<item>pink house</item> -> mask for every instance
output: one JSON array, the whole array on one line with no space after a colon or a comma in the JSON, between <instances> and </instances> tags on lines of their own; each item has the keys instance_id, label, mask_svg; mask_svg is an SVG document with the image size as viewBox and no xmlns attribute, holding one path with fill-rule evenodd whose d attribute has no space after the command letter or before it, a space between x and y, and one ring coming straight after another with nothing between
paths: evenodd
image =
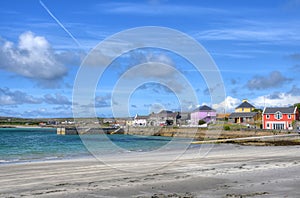
<instances>
[{"instance_id":1,"label":"pink house","mask_svg":"<svg viewBox=\"0 0 300 198\"><path fill-rule=\"evenodd\" d=\"M213 109L205 105L203 105L194 110L191 114L191 124L194 125L198 125L199 120L202 120L206 122L207 123L215 122L216 120L216 110Z\"/></svg>"}]
</instances>

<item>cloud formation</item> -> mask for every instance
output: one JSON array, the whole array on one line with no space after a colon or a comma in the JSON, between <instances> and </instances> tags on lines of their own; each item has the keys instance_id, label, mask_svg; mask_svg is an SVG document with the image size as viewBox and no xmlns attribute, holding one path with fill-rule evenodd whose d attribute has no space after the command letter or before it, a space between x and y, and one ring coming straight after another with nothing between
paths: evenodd
<instances>
[{"instance_id":1,"label":"cloud formation","mask_svg":"<svg viewBox=\"0 0 300 198\"><path fill-rule=\"evenodd\" d=\"M123 2L109 2L101 3L96 6L97 9L101 10L101 12L111 13L113 14L146 15L157 16L166 15L170 16L171 15L177 15L175 16L181 15L208 14L225 13L226 11L225 10L207 7L203 7L195 5L187 5L185 4L177 5L169 3L163 3L159 1L149 1L149 3L141 3L133 2L135 3Z\"/></svg>"},{"instance_id":2,"label":"cloud formation","mask_svg":"<svg viewBox=\"0 0 300 198\"><path fill-rule=\"evenodd\" d=\"M289 58L296 61L300 61L300 53L292 53L294 54L291 54L287 57Z\"/></svg>"},{"instance_id":3,"label":"cloud formation","mask_svg":"<svg viewBox=\"0 0 300 198\"><path fill-rule=\"evenodd\" d=\"M0 88L0 104L3 105L11 105L30 104L39 104L42 102L41 98L37 98L27 94L27 93L20 91L13 91L8 88Z\"/></svg>"},{"instance_id":4,"label":"cloud formation","mask_svg":"<svg viewBox=\"0 0 300 198\"><path fill-rule=\"evenodd\" d=\"M277 99L282 99L282 94L279 92L275 92L273 93L268 95L265 97L272 100Z\"/></svg>"},{"instance_id":5,"label":"cloud formation","mask_svg":"<svg viewBox=\"0 0 300 198\"><path fill-rule=\"evenodd\" d=\"M188 85L186 80L183 75L177 67L170 55L166 53L158 52L157 51L151 52L148 50L137 50L130 53L126 55L126 59L128 64L126 66L122 66L122 64L116 64L113 66L120 74L120 78L118 78L122 80L122 86L130 85L134 82L139 82L135 84L149 82L153 82L157 83L156 85L152 84L142 86L140 89L152 88L153 91L157 93L160 92L171 93L175 92L177 93L181 93L186 90L186 87L190 85Z\"/></svg>"},{"instance_id":6,"label":"cloud formation","mask_svg":"<svg viewBox=\"0 0 300 198\"><path fill-rule=\"evenodd\" d=\"M61 93L56 93L54 96L50 94L48 94L44 95L43 100L45 103L50 104L68 105L71 105L72 103L67 97L60 94Z\"/></svg>"},{"instance_id":7,"label":"cloud formation","mask_svg":"<svg viewBox=\"0 0 300 198\"><path fill-rule=\"evenodd\" d=\"M237 106L241 103L241 100L236 98L230 97L232 96L227 96L224 101L221 102L217 104L214 104L212 105L213 109L217 110L217 112L222 113L224 113L224 109L227 112L233 112Z\"/></svg>"},{"instance_id":8,"label":"cloud formation","mask_svg":"<svg viewBox=\"0 0 300 198\"><path fill-rule=\"evenodd\" d=\"M275 92L269 95L259 96L250 100L250 103L256 107L256 108L260 108L262 109L265 107L285 107L290 106L296 103L299 103L300 98L300 94L296 95L292 95L292 94L288 92L286 93ZM227 96L225 100L218 104L214 104L211 106L215 109L220 113L224 113L224 109L225 107L227 113L229 113L234 112L236 107L240 104L241 104L241 100L237 98L234 98L230 96Z\"/></svg>"},{"instance_id":9,"label":"cloud formation","mask_svg":"<svg viewBox=\"0 0 300 198\"><path fill-rule=\"evenodd\" d=\"M259 108L268 107L281 107L290 106L296 103L299 103L300 98L299 94L298 96L293 96L292 94L286 93L277 93L277 97L274 97L270 95L262 96L260 96L252 100L255 106Z\"/></svg>"},{"instance_id":10,"label":"cloud formation","mask_svg":"<svg viewBox=\"0 0 300 198\"><path fill-rule=\"evenodd\" d=\"M36 97L28 94L28 93L21 91L17 90L15 91L8 88L0 88L0 105L14 105L33 104L43 104L41 103L60 105L70 105L73 103L66 97L59 93L53 94L55 95L50 94L47 94L42 97Z\"/></svg>"},{"instance_id":11,"label":"cloud formation","mask_svg":"<svg viewBox=\"0 0 300 198\"><path fill-rule=\"evenodd\" d=\"M260 75L255 76L250 80L248 81L246 86L251 90L262 90L270 88L279 87L283 84L292 80L290 79L285 77L278 71L273 71L267 76L258 76Z\"/></svg>"},{"instance_id":12,"label":"cloud formation","mask_svg":"<svg viewBox=\"0 0 300 198\"><path fill-rule=\"evenodd\" d=\"M72 117L72 111L70 110L65 110L57 111L59 110L52 108L54 109L48 108L38 108L36 109L28 110L21 113L21 116L24 117L37 118L46 117L63 117L65 118Z\"/></svg>"},{"instance_id":13,"label":"cloud formation","mask_svg":"<svg viewBox=\"0 0 300 198\"><path fill-rule=\"evenodd\" d=\"M287 92L287 94L291 94L293 96L300 96L300 88L295 85L293 85L290 91Z\"/></svg>"},{"instance_id":14,"label":"cloud formation","mask_svg":"<svg viewBox=\"0 0 300 198\"><path fill-rule=\"evenodd\" d=\"M147 63L148 65L147 67L143 67L143 69L142 70L138 70L138 73L130 72L132 73L127 73L126 77L135 78L148 78L150 77L159 79L163 79L167 78L174 77L175 73L174 69L172 68L176 68L174 62L171 57L164 53L152 52L151 52L147 50L138 50L131 52L127 55L128 65L121 69L124 71L120 73L124 73L128 71L136 66L137 67L141 64ZM162 67L156 63L158 63L163 64L169 66L171 67ZM116 65L118 70L120 70L120 65Z\"/></svg>"},{"instance_id":15,"label":"cloud formation","mask_svg":"<svg viewBox=\"0 0 300 198\"><path fill-rule=\"evenodd\" d=\"M45 38L41 36L37 36L33 33L29 31L24 33L19 36L19 40L17 44L15 44L12 42L4 40L0 41L0 69L1 69L29 78L42 81L53 81L63 78L67 73L67 69L62 62L57 59L57 56L51 47L49 43Z\"/></svg>"},{"instance_id":16,"label":"cloud formation","mask_svg":"<svg viewBox=\"0 0 300 198\"><path fill-rule=\"evenodd\" d=\"M144 90L150 90L156 93L173 93L172 90L165 86L161 84L157 83L148 83L144 84L137 89Z\"/></svg>"},{"instance_id":17,"label":"cloud formation","mask_svg":"<svg viewBox=\"0 0 300 198\"><path fill-rule=\"evenodd\" d=\"M77 66L81 66L80 65L82 61L86 55L87 54L83 51L73 51L67 50L69 51L64 51L59 53L55 53L55 59L59 62L65 65Z\"/></svg>"},{"instance_id":18,"label":"cloud formation","mask_svg":"<svg viewBox=\"0 0 300 198\"><path fill-rule=\"evenodd\" d=\"M300 64L295 64L297 65L293 65L292 67L288 68L294 72L300 72Z\"/></svg>"},{"instance_id":19,"label":"cloud formation","mask_svg":"<svg viewBox=\"0 0 300 198\"><path fill-rule=\"evenodd\" d=\"M96 96L95 101L95 107L100 108L106 107L110 107L111 105L111 96L108 94L101 96Z\"/></svg>"}]
</instances>

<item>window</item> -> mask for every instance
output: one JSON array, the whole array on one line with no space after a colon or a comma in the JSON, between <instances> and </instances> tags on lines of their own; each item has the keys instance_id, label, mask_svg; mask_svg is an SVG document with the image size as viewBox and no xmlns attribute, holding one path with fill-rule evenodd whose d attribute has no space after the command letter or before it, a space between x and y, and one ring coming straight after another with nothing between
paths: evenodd
<instances>
[{"instance_id":1,"label":"window","mask_svg":"<svg viewBox=\"0 0 300 198\"><path fill-rule=\"evenodd\" d=\"M283 130L285 128L284 124L273 124L273 129L278 130Z\"/></svg>"},{"instance_id":2,"label":"window","mask_svg":"<svg viewBox=\"0 0 300 198\"><path fill-rule=\"evenodd\" d=\"M266 118L269 119L270 117L269 113L268 115L267 113Z\"/></svg>"},{"instance_id":3,"label":"window","mask_svg":"<svg viewBox=\"0 0 300 198\"><path fill-rule=\"evenodd\" d=\"M244 112L244 108L242 108L242 112Z\"/></svg>"},{"instance_id":4,"label":"window","mask_svg":"<svg viewBox=\"0 0 300 198\"><path fill-rule=\"evenodd\" d=\"M278 111L278 112L275 113L275 119L279 120L282 119L282 113Z\"/></svg>"},{"instance_id":5,"label":"window","mask_svg":"<svg viewBox=\"0 0 300 198\"><path fill-rule=\"evenodd\" d=\"M291 119L291 114L289 114L288 117L288 119Z\"/></svg>"},{"instance_id":6,"label":"window","mask_svg":"<svg viewBox=\"0 0 300 198\"><path fill-rule=\"evenodd\" d=\"M269 122L267 125L268 129L269 127Z\"/></svg>"}]
</instances>

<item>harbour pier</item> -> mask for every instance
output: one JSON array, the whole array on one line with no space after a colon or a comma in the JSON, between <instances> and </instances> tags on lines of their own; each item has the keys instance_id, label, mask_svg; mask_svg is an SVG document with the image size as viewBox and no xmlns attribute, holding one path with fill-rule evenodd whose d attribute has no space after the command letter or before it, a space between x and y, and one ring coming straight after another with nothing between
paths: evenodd
<instances>
[{"instance_id":1,"label":"harbour pier","mask_svg":"<svg viewBox=\"0 0 300 198\"><path fill-rule=\"evenodd\" d=\"M92 134L124 134L124 132L123 128L107 127L101 127L103 128L97 127L84 127L86 128L78 127L58 127L57 130L57 135L75 135Z\"/></svg>"}]
</instances>

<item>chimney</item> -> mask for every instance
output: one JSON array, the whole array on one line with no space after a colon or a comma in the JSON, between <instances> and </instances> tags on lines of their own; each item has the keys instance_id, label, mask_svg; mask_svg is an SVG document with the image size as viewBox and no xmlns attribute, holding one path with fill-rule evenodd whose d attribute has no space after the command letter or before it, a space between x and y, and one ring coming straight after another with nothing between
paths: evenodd
<instances>
[{"instance_id":1,"label":"chimney","mask_svg":"<svg viewBox=\"0 0 300 198\"><path fill-rule=\"evenodd\" d=\"M243 99L242 102L242 103L247 102L249 101L247 99Z\"/></svg>"}]
</instances>

